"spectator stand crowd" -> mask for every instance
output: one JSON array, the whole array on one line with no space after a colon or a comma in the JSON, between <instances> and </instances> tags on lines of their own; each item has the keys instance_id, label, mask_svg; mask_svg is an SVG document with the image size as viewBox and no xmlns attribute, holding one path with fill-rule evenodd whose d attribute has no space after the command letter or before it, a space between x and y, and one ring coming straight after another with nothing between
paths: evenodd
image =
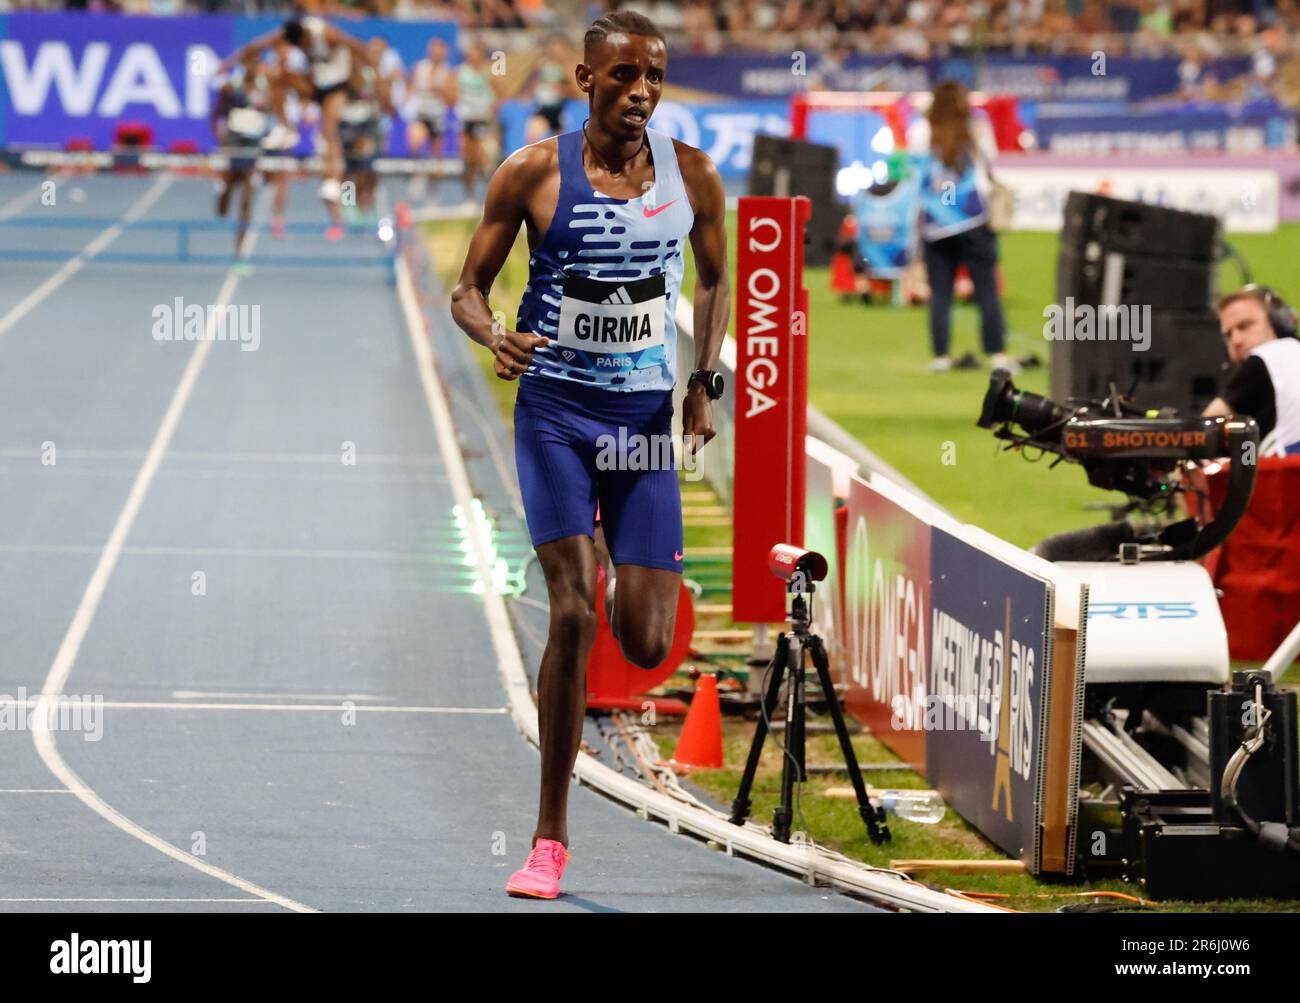
<instances>
[{"instance_id":1,"label":"spectator stand crowd","mask_svg":"<svg viewBox=\"0 0 1300 1003\"><path fill-rule=\"evenodd\" d=\"M631 8L647 15L667 33L672 50L702 54L741 51L809 51L828 55L831 65L855 53L928 59L973 53L1033 56L1083 55L1179 57L1183 99L1233 101L1272 97L1294 107L1300 101L1300 24L1300 0L726 0L588 0L588 19L610 10ZM341 18L364 17L452 21L467 31L488 32L491 48L537 51L536 32L564 32L564 10L546 0L0 0L0 10L85 10L107 13L174 15L188 13L288 15L296 10ZM1213 59L1249 56L1253 72L1243 78L1221 81L1209 67ZM839 90L832 72L817 86Z\"/></svg>"}]
</instances>

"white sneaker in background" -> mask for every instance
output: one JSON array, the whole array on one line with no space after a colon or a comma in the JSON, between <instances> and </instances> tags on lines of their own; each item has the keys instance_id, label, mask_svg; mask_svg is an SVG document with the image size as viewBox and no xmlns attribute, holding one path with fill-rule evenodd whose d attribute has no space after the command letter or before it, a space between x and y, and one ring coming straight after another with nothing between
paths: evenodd
<instances>
[{"instance_id":1,"label":"white sneaker in background","mask_svg":"<svg viewBox=\"0 0 1300 1003\"><path fill-rule=\"evenodd\" d=\"M1021 371L1021 367L1019 363L1008 355L1004 353L995 353L990 360L990 365L992 369L1003 369L1007 371L1012 375L1018 375Z\"/></svg>"},{"instance_id":2,"label":"white sneaker in background","mask_svg":"<svg viewBox=\"0 0 1300 1003\"><path fill-rule=\"evenodd\" d=\"M272 151L280 151L292 148L298 144L300 136L296 130L277 122L262 142L263 148Z\"/></svg>"},{"instance_id":3,"label":"white sneaker in background","mask_svg":"<svg viewBox=\"0 0 1300 1003\"><path fill-rule=\"evenodd\" d=\"M932 359L928 366L929 373L941 373L950 371L953 366L951 358L947 356L942 356Z\"/></svg>"}]
</instances>

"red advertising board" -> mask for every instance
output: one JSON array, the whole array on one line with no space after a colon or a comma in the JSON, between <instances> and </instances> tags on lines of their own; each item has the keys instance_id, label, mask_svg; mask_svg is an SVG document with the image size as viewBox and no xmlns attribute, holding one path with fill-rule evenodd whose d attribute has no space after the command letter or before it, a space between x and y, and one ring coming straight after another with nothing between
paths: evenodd
<instances>
[{"instance_id":1,"label":"red advertising board","mask_svg":"<svg viewBox=\"0 0 1300 1003\"><path fill-rule=\"evenodd\" d=\"M924 715L931 622L931 527L855 476L850 483L846 532L843 592L848 663L846 707L867 729L919 772L925 773Z\"/></svg>"},{"instance_id":2,"label":"red advertising board","mask_svg":"<svg viewBox=\"0 0 1300 1003\"><path fill-rule=\"evenodd\" d=\"M837 537L837 500L834 493L834 470L818 454L809 450L806 461L807 469L806 509L804 546L823 555L827 559L828 571L826 579L816 585L811 604L813 628L822 638L834 673L842 670L842 626L843 612L841 598L842 575Z\"/></svg>"},{"instance_id":3,"label":"red advertising board","mask_svg":"<svg viewBox=\"0 0 1300 1003\"><path fill-rule=\"evenodd\" d=\"M804 228L812 212L808 198L744 197L740 198L737 247L736 322L735 455L733 545L733 618L738 622L774 622L785 618L785 587L767 568L767 553L777 543L804 544L805 450L807 395L807 293L802 287Z\"/></svg>"}]
</instances>

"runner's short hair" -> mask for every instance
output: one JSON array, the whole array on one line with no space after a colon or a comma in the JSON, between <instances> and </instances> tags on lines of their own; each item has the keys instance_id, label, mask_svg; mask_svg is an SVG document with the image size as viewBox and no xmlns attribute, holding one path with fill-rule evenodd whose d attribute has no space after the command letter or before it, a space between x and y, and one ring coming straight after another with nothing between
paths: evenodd
<instances>
[{"instance_id":1,"label":"runner's short hair","mask_svg":"<svg viewBox=\"0 0 1300 1003\"><path fill-rule=\"evenodd\" d=\"M665 34L647 17L632 10L620 10L600 16L589 27L584 37L584 59L590 56L595 49L610 36L616 34L636 35L657 38L666 46Z\"/></svg>"}]
</instances>

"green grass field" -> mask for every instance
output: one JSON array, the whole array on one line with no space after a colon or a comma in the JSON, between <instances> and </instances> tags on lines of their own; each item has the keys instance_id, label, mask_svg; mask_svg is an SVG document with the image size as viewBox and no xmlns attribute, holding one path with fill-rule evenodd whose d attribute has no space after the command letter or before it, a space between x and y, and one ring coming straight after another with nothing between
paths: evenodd
<instances>
[{"instance_id":1,"label":"green grass field","mask_svg":"<svg viewBox=\"0 0 1300 1003\"><path fill-rule=\"evenodd\" d=\"M1080 467L1062 464L1054 470L999 451L999 443L975 424L988 378L987 370L930 375L925 308L896 308L843 301L829 290L828 269L813 268L804 277L810 296L810 400L959 518L1027 547L1048 534L1104 521L1106 513L1086 510L1085 505L1120 501L1089 487ZM814 777L803 785L802 823L816 841L881 867L896 859L1005 859L1005 855L951 810L935 827L891 820L894 840L884 848L870 845L853 802L822 797L820 791L847 783L841 778ZM1049 344L1042 337L1043 307L1053 301L1057 237L1049 234L1019 233L1002 236L1002 263L1011 353L1017 356L1035 352L1047 363ZM1014 909L1049 910L1078 900L1083 891L1109 891L1140 896L1140 890L1115 879L1086 885L1035 880L1027 875L955 875L940 872L924 876L928 883L1005 896L996 903ZM1289 277L1289 266L1300 259L1300 225L1286 225L1274 235L1241 237L1233 242L1253 267L1256 281L1269 283L1286 296L1300 300L1300 284ZM754 724L724 717L724 770L697 772L691 782L722 804L731 803ZM455 282L475 221L430 224L425 228L429 247L447 286ZM527 251L522 234L494 289L491 304L512 320L527 276ZM768 821L779 792L780 757L769 741L753 793L753 817ZM979 347L975 307L959 306L954 315L954 355ZM925 779L900 766L898 770L873 771L866 780L874 787L926 787ZM507 423L510 419L515 387L494 377L487 352L479 352L481 365ZM897 758L872 736L856 735L854 745L860 762L895 763ZM730 529L687 526L687 547L730 545ZM1214 911L1300 910L1297 902L1235 901L1210 904ZM831 736L813 736L809 742L809 762L839 762L839 752ZM672 754L680 728L666 721L654 730L665 759ZM1047 387L1046 367L1018 376L1017 385L1045 394ZM694 297L694 269L688 254L683 291ZM1164 909L1180 911L1207 907L1185 903L1162 903ZM735 216L728 217L734 266ZM1237 277L1225 266L1224 285L1230 287ZM1286 681L1300 681L1294 667Z\"/></svg>"}]
</instances>

